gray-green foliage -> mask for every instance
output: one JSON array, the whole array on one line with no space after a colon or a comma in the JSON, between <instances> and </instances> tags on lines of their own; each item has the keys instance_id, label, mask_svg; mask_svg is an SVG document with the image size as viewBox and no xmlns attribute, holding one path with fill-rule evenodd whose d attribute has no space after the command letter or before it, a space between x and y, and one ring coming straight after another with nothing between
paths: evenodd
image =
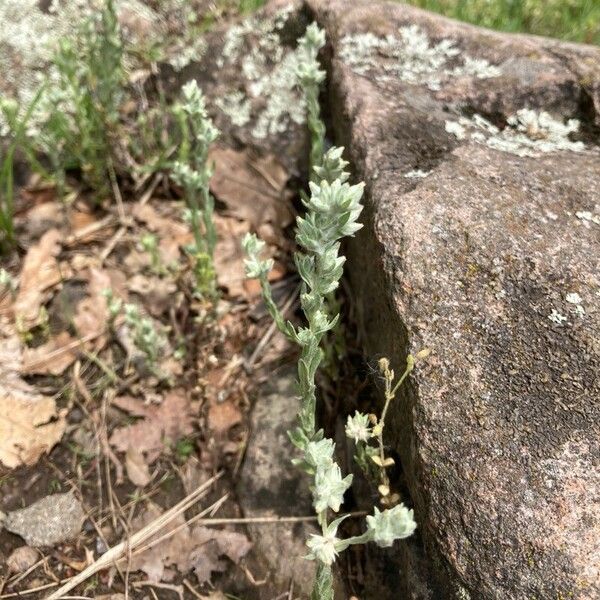
<instances>
[{"instance_id":1,"label":"gray-green foliage","mask_svg":"<svg viewBox=\"0 0 600 600\"><path fill-rule=\"evenodd\" d=\"M0 250L3 251L14 244L14 197L15 193L14 178L14 172L15 152L20 148L30 160L35 167L40 168L30 145L27 141L27 127L44 91L43 87L38 90L22 115L16 101L3 98L0 98L0 123L3 123L9 138L5 146L0 143Z\"/></svg>"},{"instance_id":2,"label":"gray-green foliage","mask_svg":"<svg viewBox=\"0 0 600 600\"><path fill-rule=\"evenodd\" d=\"M318 56L320 50L325 44L325 32L318 27L316 23L312 23L306 30L305 35L298 41L299 51L299 60L296 72L296 76L303 91L306 105L307 122L311 136L311 151L310 156L311 176L314 167L320 165L323 158L325 138L325 127L320 115L320 106L319 99L320 85L324 81L326 74L320 67Z\"/></svg>"},{"instance_id":3,"label":"gray-green foliage","mask_svg":"<svg viewBox=\"0 0 600 600\"><path fill-rule=\"evenodd\" d=\"M309 196L303 198L307 214L297 219L296 240L299 250L294 257L302 283L300 301L306 324L299 327L284 319L273 299L268 277L274 261L260 257L266 245L253 234L247 234L243 243L248 258L245 263L247 276L259 279L265 304L280 331L300 347L297 375L297 386L300 398L297 428L288 434L302 455L293 462L312 477L313 504L322 530L321 535L312 535L307 543L310 551L307 557L319 562L311 600L333 600L332 566L338 554L351 545L374 541L383 547L410 535L415 529L413 512L402 505L381 512L376 508L374 515L368 518L366 530L362 535L344 539L337 537L338 528L343 518L331 518L341 507L345 492L352 484L352 475L344 476L334 458L335 443L316 428L316 373L324 358L322 346L325 334L334 327L340 314L331 314L331 304L327 301L339 285L345 259L340 253L340 242L344 237L351 236L362 227L358 222L362 207L363 184L352 185L348 183L349 175L345 170L347 164L342 158L343 148L333 148L323 154L324 129L310 125L314 144L310 159L315 161ZM313 23L300 43L314 51L306 51L307 65L298 69L301 84L306 87L307 107L310 118L311 99L318 103L318 85L323 77L305 75L318 72L317 53L324 43L324 35ZM367 425L361 416L356 425L360 429ZM356 430L358 436L372 434ZM313 113L320 122L319 113L313 108Z\"/></svg>"},{"instance_id":4,"label":"gray-green foliage","mask_svg":"<svg viewBox=\"0 0 600 600\"><path fill-rule=\"evenodd\" d=\"M214 212L214 200L211 194L209 185L213 170L208 161L209 146L217 139L219 133L207 113L204 96L194 79L183 86L181 101L173 109L181 134L181 143L178 159L172 166L172 179L183 187L191 227L194 237L194 245L190 250L194 265L196 280L196 290L199 295L211 297L216 294L216 277L213 260L217 237L213 216Z\"/></svg>"},{"instance_id":5,"label":"gray-green foliage","mask_svg":"<svg viewBox=\"0 0 600 600\"><path fill-rule=\"evenodd\" d=\"M123 45L120 28L113 0L105 0L101 10L91 12L78 27L74 35L60 40L53 59L57 75L49 81L40 106L40 124L36 139L41 150L49 157L59 188L64 186L64 172L70 168L80 168L85 182L99 194L106 193L113 168L112 164L116 142L115 130L119 122L119 109L124 98L125 75L123 67Z\"/></svg>"}]
</instances>

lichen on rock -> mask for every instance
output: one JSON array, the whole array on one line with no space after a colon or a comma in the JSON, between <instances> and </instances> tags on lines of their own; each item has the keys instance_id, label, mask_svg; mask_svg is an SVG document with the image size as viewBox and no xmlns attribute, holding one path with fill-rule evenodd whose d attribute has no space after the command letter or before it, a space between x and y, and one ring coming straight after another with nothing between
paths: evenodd
<instances>
[{"instance_id":1,"label":"lichen on rock","mask_svg":"<svg viewBox=\"0 0 600 600\"><path fill-rule=\"evenodd\" d=\"M350 66L355 73L363 75L376 68L384 71L377 74L377 79L382 81L399 78L406 83L416 85L423 84L433 90L439 90L444 81L459 77L471 77L482 79L497 77L501 74L501 70L484 59L471 57L461 52L452 39L443 39L436 43L432 42L425 31L415 24L398 28L398 36L390 34L384 37L379 37L370 32L345 35L341 40L339 54L343 61Z\"/></svg>"},{"instance_id":2,"label":"lichen on rock","mask_svg":"<svg viewBox=\"0 0 600 600\"><path fill-rule=\"evenodd\" d=\"M234 125L243 126L249 122L251 113L255 120L252 129L252 135L258 140L285 132L291 123L299 125L305 122L305 107L303 99L297 88L296 69L299 57L298 50L286 47L282 39L282 32L294 9L291 4L281 8L271 15L258 14L246 18L240 23L230 27L226 33L222 54L216 62L220 66L239 64L245 83L245 94L236 89L217 105L231 120Z\"/></svg>"},{"instance_id":3,"label":"lichen on rock","mask_svg":"<svg viewBox=\"0 0 600 600\"><path fill-rule=\"evenodd\" d=\"M506 127L500 129L480 115L476 114L471 118L461 116L457 121L447 120L445 126L447 132L452 134L459 140L469 139L479 143L485 144L491 148L523 157L537 157L542 154L562 151L581 152L587 149L582 141L572 141L570 135L579 131L580 123L577 119L569 119L565 122L555 118L546 111L537 111L527 108L523 108L507 118Z\"/></svg>"}]
</instances>

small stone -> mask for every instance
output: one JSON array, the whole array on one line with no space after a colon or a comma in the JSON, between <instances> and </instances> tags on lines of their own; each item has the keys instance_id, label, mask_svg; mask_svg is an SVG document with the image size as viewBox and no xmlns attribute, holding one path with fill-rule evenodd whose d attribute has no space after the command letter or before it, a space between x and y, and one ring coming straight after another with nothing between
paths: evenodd
<instances>
[{"instance_id":1,"label":"small stone","mask_svg":"<svg viewBox=\"0 0 600 600\"><path fill-rule=\"evenodd\" d=\"M26 541L27 545L37 547L54 545L74 538L79 534L85 515L81 504L72 493L49 495L26 508L14 511L8 513L3 524L5 529L20 536Z\"/></svg>"},{"instance_id":2,"label":"small stone","mask_svg":"<svg viewBox=\"0 0 600 600\"><path fill-rule=\"evenodd\" d=\"M9 572L14 573L22 573L34 565L39 558L39 552L30 546L23 546L14 550L7 559L6 562Z\"/></svg>"}]
</instances>

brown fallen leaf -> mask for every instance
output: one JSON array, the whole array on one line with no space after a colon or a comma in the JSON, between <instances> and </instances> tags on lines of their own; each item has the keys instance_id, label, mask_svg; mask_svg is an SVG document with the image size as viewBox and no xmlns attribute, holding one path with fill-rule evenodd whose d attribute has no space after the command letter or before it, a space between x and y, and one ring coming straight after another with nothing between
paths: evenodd
<instances>
[{"instance_id":1,"label":"brown fallen leaf","mask_svg":"<svg viewBox=\"0 0 600 600\"><path fill-rule=\"evenodd\" d=\"M7 468L14 468L22 464L29 465L35 464L41 455L48 452L62 439L66 426L65 415L67 411L57 410L55 399L37 394L32 388L28 393L24 393L20 390L9 390L3 389L0 393L0 460Z\"/></svg>"},{"instance_id":2,"label":"brown fallen leaf","mask_svg":"<svg viewBox=\"0 0 600 600\"><path fill-rule=\"evenodd\" d=\"M56 258L60 252L61 233L54 228L45 233L36 245L30 247L24 259L20 277L19 289L17 297L13 306L15 315L22 320L24 326L30 328L37 323L41 307L45 298L45 292L61 281L61 275Z\"/></svg>"},{"instance_id":3,"label":"brown fallen leaf","mask_svg":"<svg viewBox=\"0 0 600 600\"><path fill-rule=\"evenodd\" d=\"M59 202L53 201L46 201L35 205L30 208L25 215L19 218L23 223L25 230L25 234L28 239L36 239L40 237L47 231L52 228L60 227L64 220L64 215L63 208ZM23 190L25 196L29 195Z\"/></svg>"},{"instance_id":4,"label":"brown fallen leaf","mask_svg":"<svg viewBox=\"0 0 600 600\"><path fill-rule=\"evenodd\" d=\"M53 337L47 342L34 348L24 348L22 355L22 360L21 373L26 374L48 374L58 376L77 359L77 347L73 348L74 344L77 340L71 336L68 332L64 331Z\"/></svg>"},{"instance_id":5,"label":"brown fallen leaf","mask_svg":"<svg viewBox=\"0 0 600 600\"><path fill-rule=\"evenodd\" d=\"M131 482L138 487L145 487L150 482L151 478L149 468L142 453L137 449L131 446L127 450L125 458L125 465L127 474Z\"/></svg>"},{"instance_id":6,"label":"brown fallen leaf","mask_svg":"<svg viewBox=\"0 0 600 600\"><path fill-rule=\"evenodd\" d=\"M142 419L132 425L115 429L110 438L109 442L118 451L127 452L129 447L135 447L137 451L145 453L148 464L152 464L169 445L173 444L183 437L193 432L193 417L189 399L185 390L181 389L175 389L168 392L160 405L145 406L142 400L133 403L131 397L127 397L124 403L118 398L113 399L112 404L134 415L143 415Z\"/></svg>"},{"instance_id":7,"label":"brown fallen leaf","mask_svg":"<svg viewBox=\"0 0 600 600\"><path fill-rule=\"evenodd\" d=\"M151 314L156 317L160 317L165 312L169 306L173 305L173 296L177 290L177 287L173 281L167 278L151 277L147 277L138 273L131 278L127 284L129 291L137 293L144 298L146 307Z\"/></svg>"},{"instance_id":8,"label":"brown fallen leaf","mask_svg":"<svg viewBox=\"0 0 600 600\"><path fill-rule=\"evenodd\" d=\"M174 219L162 216L158 213L156 209L149 204L135 204L132 209L132 213L135 218L147 225L149 229L159 234L159 239L171 239L181 247L193 242L193 237L188 227L183 223Z\"/></svg>"},{"instance_id":9,"label":"brown fallen leaf","mask_svg":"<svg viewBox=\"0 0 600 600\"><path fill-rule=\"evenodd\" d=\"M185 525L185 516L179 515L169 526L170 531L177 529L175 534L143 552L131 558L130 571L144 571L150 581L158 582L171 575L167 567L176 566L180 573L185 574L193 569L200 584L210 581L213 572L223 572L228 565L221 557L227 557L237 564L248 552L253 545L244 534L235 532L198 526L191 528ZM150 501L144 513L133 521L132 530L137 531L162 515L162 509ZM165 533L160 532L156 539Z\"/></svg>"},{"instance_id":10,"label":"brown fallen leaf","mask_svg":"<svg viewBox=\"0 0 600 600\"><path fill-rule=\"evenodd\" d=\"M239 424L242 419L242 415L239 409L230 401L226 401L221 403L216 403L210 406L208 410L208 425L212 431L218 434L222 434L226 432L235 425Z\"/></svg>"},{"instance_id":11,"label":"brown fallen leaf","mask_svg":"<svg viewBox=\"0 0 600 600\"><path fill-rule=\"evenodd\" d=\"M113 289L111 278L109 272L91 266L88 272L88 292L89 296L80 301L77 305L76 312L73 322L78 333L83 337L96 335L95 339L88 345L88 349L101 350L107 342L107 335L98 335L106 331L109 318L107 302L104 292L105 289Z\"/></svg>"},{"instance_id":12,"label":"brown fallen leaf","mask_svg":"<svg viewBox=\"0 0 600 600\"><path fill-rule=\"evenodd\" d=\"M267 221L281 230L292 222L293 218L292 206L289 197L284 193L289 176L285 168L274 155L269 154L263 157L253 157L249 150L239 151L230 148L216 147L209 152L209 160L214 162L214 173L210 181L211 190L218 199L226 204L229 214L247 222L255 229Z\"/></svg>"},{"instance_id":13,"label":"brown fallen leaf","mask_svg":"<svg viewBox=\"0 0 600 600\"><path fill-rule=\"evenodd\" d=\"M40 394L20 377L19 371L22 361L21 343L18 335L7 331L8 335L0 338L0 410L0 460L7 468L14 468L23 464L28 465L35 464L41 455L48 452L61 440L66 427L65 410L58 410L54 399Z\"/></svg>"},{"instance_id":14,"label":"brown fallen leaf","mask_svg":"<svg viewBox=\"0 0 600 600\"><path fill-rule=\"evenodd\" d=\"M218 543L214 540L208 540L203 545L196 548L191 553L190 558L194 572L200 585L211 581L212 572L224 572L227 567L227 563L219 558L220 554Z\"/></svg>"},{"instance_id":15,"label":"brown fallen leaf","mask_svg":"<svg viewBox=\"0 0 600 600\"><path fill-rule=\"evenodd\" d=\"M179 515L169 524L169 528L165 531L161 531L149 539L149 543L163 535L167 531L182 527L174 535L138 554L131 557L130 571L143 571L151 582L159 582L164 579L166 568L171 565L176 565L182 574L188 572L192 566L190 561L191 543L189 528L185 526L185 519L183 515ZM152 502L148 502L146 509L142 514L134 519L132 523L132 531L138 531L159 517L164 512L160 507Z\"/></svg>"},{"instance_id":16,"label":"brown fallen leaf","mask_svg":"<svg viewBox=\"0 0 600 600\"><path fill-rule=\"evenodd\" d=\"M245 255L242 248L242 239L249 230L249 224L235 219L215 215L215 223L218 234L218 238L214 258L215 269L219 286L226 288L231 296L245 296L246 292L244 284L246 280L244 264Z\"/></svg>"}]
</instances>

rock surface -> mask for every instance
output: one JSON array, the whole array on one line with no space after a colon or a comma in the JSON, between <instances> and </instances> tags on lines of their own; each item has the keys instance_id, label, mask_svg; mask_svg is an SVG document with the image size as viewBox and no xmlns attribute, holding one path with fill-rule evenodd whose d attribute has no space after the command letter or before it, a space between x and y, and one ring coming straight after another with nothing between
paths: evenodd
<instances>
[{"instance_id":1,"label":"rock surface","mask_svg":"<svg viewBox=\"0 0 600 600\"><path fill-rule=\"evenodd\" d=\"M29 546L37 547L44 546L52 546L59 543L76 538L80 531L85 517L82 505L72 493L65 493L46 496L28 507L10 512L6 515L1 524L5 529L22 537Z\"/></svg>"},{"instance_id":2,"label":"rock surface","mask_svg":"<svg viewBox=\"0 0 600 600\"><path fill-rule=\"evenodd\" d=\"M531 37L493 33L394 3L307 0L318 21L327 28L330 106L337 143L345 145L358 178L367 182L363 230L350 245L350 272L368 353L389 356L399 372L406 353L428 346L434 355L420 367L391 412L388 439L401 456L421 533L440 587L413 595L420 598L597 598L600 587L600 426L600 307L600 160L598 126L600 119L600 49Z\"/></svg>"},{"instance_id":3,"label":"rock surface","mask_svg":"<svg viewBox=\"0 0 600 600\"><path fill-rule=\"evenodd\" d=\"M311 515L313 511L306 476L291 465L290 458L296 454L286 432L295 425L298 402L294 387L294 374L290 371L273 374L272 380L256 400L251 419L251 433L243 467L240 474L239 499L246 517L277 517ZM305 541L310 533L317 533L316 528L311 523L250 525L248 529L257 551L263 556L271 569L270 579L278 584L282 590L287 590L292 579L296 593L300 592L304 598L310 596L316 564L303 558L307 553Z\"/></svg>"}]
</instances>

